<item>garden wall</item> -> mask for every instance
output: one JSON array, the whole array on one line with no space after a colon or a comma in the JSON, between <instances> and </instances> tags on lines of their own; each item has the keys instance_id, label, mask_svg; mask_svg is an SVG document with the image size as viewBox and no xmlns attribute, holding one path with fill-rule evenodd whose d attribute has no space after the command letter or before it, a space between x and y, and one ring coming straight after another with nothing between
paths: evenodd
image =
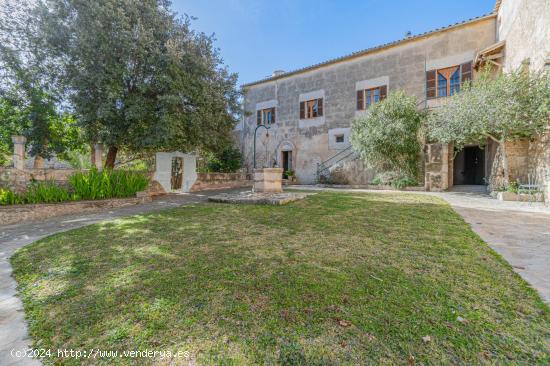
<instances>
[{"instance_id":1,"label":"garden wall","mask_svg":"<svg viewBox=\"0 0 550 366\"><path fill-rule=\"evenodd\" d=\"M9 188L17 192L21 192L25 190L30 182L34 180L41 181L53 181L59 185L63 186L67 184L69 177L74 173L82 170L68 169L29 169L21 170L13 168L6 168L0 167L0 187L4 187Z\"/></svg>"},{"instance_id":2,"label":"garden wall","mask_svg":"<svg viewBox=\"0 0 550 366\"><path fill-rule=\"evenodd\" d=\"M197 173L197 179L191 189L192 192L206 190L225 189L247 187L252 187L252 182L249 178L245 173Z\"/></svg>"},{"instance_id":3,"label":"garden wall","mask_svg":"<svg viewBox=\"0 0 550 366\"><path fill-rule=\"evenodd\" d=\"M103 200L83 201L75 201L62 203L48 204L31 204L4 206L0 206L0 225L7 225L35 221L58 216L91 212L103 209L115 208L149 202L153 199L147 195L145 196L128 198Z\"/></svg>"},{"instance_id":4,"label":"garden wall","mask_svg":"<svg viewBox=\"0 0 550 366\"><path fill-rule=\"evenodd\" d=\"M546 202L550 202L550 131L547 131L545 134L529 143L529 171L535 176L537 183L545 185L545 198Z\"/></svg>"}]
</instances>

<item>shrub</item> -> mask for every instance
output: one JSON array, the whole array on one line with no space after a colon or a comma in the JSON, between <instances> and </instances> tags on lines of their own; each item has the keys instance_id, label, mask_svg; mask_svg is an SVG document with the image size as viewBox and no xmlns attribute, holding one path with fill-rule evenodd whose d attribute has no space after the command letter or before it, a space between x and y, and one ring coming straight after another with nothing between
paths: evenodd
<instances>
[{"instance_id":1,"label":"shrub","mask_svg":"<svg viewBox=\"0 0 550 366\"><path fill-rule=\"evenodd\" d=\"M0 188L0 205L8 205L19 204L23 203L22 197L9 189Z\"/></svg>"},{"instance_id":2,"label":"shrub","mask_svg":"<svg viewBox=\"0 0 550 366\"><path fill-rule=\"evenodd\" d=\"M355 151L357 151L366 164L380 171L394 171L408 177L417 177L417 158L420 152L421 146L419 139L419 130L425 117L424 112L418 111L416 97L407 96L403 91L397 91L389 94L387 98L371 106L364 115L355 119L352 124L351 143Z\"/></svg>"},{"instance_id":3,"label":"shrub","mask_svg":"<svg viewBox=\"0 0 550 366\"><path fill-rule=\"evenodd\" d=\"M149 182L147 176L140 172L120 170L104 170L100 172L95 168L86 173L79 172L72 175L69 180L74 192L75 198L89 200L115 198L121 198L133 196L138 192L147 188Z\"/></svg>"},{"instance_id":4,"label":"shrub","mask_svg":"<svg viewBox=\"0 0 550 366\"><path fill-rule=\"evenodd\" d=\"M229 147L216 154L211 154L206 156L207 162L206 167L207 171L212 172L221 172L228 173L235 172L241 168L242 164L242 156L240 150L233 147Z\"/></svg>"},{"instance_id":5,"label":"shrub","mask_svg":"<svg viewBox=\"0 0 550 366\"><path fill-rule=\"evenodd\" d=\"M371 184L376 185L389 185L397 189L401 189L408 186L415 186L419 183L414 179L400 173L391 171L390 172L386 172L378 174L375 177L371 182Z\"/></svg>"},{"instance_id":6,"label":"shrub","mask_svg":"<svg viewBox=\"0 0 550 366\"><path fill-rule=\"evenodd\" d=\"M32 182L23 196L24 203L29 203L33 204L40 203L51 203L68 201L72 199L69 193L65 188L58 186L55 182L51 181L45 181L43 182Z\"/></svg>"}]
</instances>

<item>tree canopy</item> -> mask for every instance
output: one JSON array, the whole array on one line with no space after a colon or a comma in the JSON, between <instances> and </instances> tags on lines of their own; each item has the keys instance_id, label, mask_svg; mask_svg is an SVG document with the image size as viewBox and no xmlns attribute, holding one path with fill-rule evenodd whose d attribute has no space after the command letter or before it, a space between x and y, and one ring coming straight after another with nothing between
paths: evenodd
<instances>
[{"instance_id":1,"label":"tree canopy","mask_svg":"<svg viewBox=\"0 0 550 366\"><path fill-rule=\"evenodd\" d=\"M371 106L363 116L357 118L353 121L350 140L354 150L358 152L368 165L373 167L380 171L393 171L409 178L417 179L417 159L421 146L418 136L418 132L423 120L423 113L418 110L416 97L408 96L402 91L397 91L388 94L387 98Z\"/></svg>"},{"instance_id":2,"label":"tree canopy","mask_svg":"<svg viewBox=\"0 0 550 366\"><path fill-rule=\"evenodd\" d=\"M550 79L548 73L519 71L508 73L500 73L495 76L485 69L472 83L468 84L457 94L449 98L446 104L430 113L428 120L428 132L431 139L444 143L453 143L458 150L462 149L465 144L473 144L486 145L488 138L499 144L502 151L505 179L508 184L508 174L506 154L504 142L518 138L531 138L544 131L550 124Z\"/></svg>"},{"instance_id":3,"label":"tree canopy","mask_svg":"<svg viewBox=\"0 0 550 366\"><path fill-rule=\"evenodd\" d=\"M105 143L109 149L106 165L113 167L118 149L130 151L159 150L217 150L229 144L230 136L239 112L238 103L239 93L236 87L237 76L228 72L213 44L213 37L191 30L189 17L179 17L170 10L170 2L165 0L114 0L92 1L66 0L37 0L26 4L29 11L17 11L23 21L10 23L18 36L24 39L41 65L51 65L42 69L62 97L62 101L72 108L90 143Z\"/></svg>"}]
</instances>

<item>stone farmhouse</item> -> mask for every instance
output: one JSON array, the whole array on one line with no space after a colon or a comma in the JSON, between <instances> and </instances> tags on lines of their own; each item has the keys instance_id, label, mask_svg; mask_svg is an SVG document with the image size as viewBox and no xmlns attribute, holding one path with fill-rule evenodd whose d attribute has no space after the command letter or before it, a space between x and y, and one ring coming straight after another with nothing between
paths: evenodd
<instances>
[{"instance_id":1,"label":"stone farmhouse","mask_svg":"<svg viewBox=\"0 0 550 366\"><path fill-rule=\"evenodd\" d=\"M329 175L333 182L347 184L366 184L375 176L354 153L349 143L350 128L353 119L366 111L370 105L382 99L392 90L402 90L417 97L419 108L437 108L449 96L459 91L464 81L474 78L480 67L487 63L504 72L523 67L531 70L550 69L550 0L503 0L497 1L492 13L462 22L323 62L289 72L275 71L271 77L244 85L244 117L237 130L246 165L250 171L254 165L254 135L257 126L271 122L269 131L259 127L257 131L255 160L258 168L276 166L293 171L298 183L306 184L317 183L321 177ZM439 144L427 144L418 161L427 190L443 190L459 184L476 185L486 184L488 178L502 173L496 158L497 148L489 140L486 146L467 146L464 150L455 153L453 147ZM535 141L519 140L508 145L510 179L527 180L530 174L543 184L550 182L550 138L546 137Z\"/></svg>"}]
</instances>

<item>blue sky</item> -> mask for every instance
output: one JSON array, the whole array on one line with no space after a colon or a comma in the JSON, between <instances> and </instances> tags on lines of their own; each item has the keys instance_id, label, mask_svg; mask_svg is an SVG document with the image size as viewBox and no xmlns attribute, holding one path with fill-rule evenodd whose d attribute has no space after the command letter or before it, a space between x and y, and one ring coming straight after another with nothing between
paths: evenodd
<instances>
[{"instance_id":1,"label":"blue sky","mask_svg":"<svg viewBox=\"0 0 550 366\"><path fill-rule=\"evenodd\" d=\"M402 38L407 31L417 34L491 12L494 6L495 0L464 0L458 1L424 0L362 0L316 0L173 0L173 8L180 14L184 13L199 18L193 22L193 28L208 34L215 33L217 40L215 45L221 49L221 54L231 71L239 73L239 84L257 80L270 75L273 70L281 69L288 71L313 64Z\"/></svg>"}]
</instances>

